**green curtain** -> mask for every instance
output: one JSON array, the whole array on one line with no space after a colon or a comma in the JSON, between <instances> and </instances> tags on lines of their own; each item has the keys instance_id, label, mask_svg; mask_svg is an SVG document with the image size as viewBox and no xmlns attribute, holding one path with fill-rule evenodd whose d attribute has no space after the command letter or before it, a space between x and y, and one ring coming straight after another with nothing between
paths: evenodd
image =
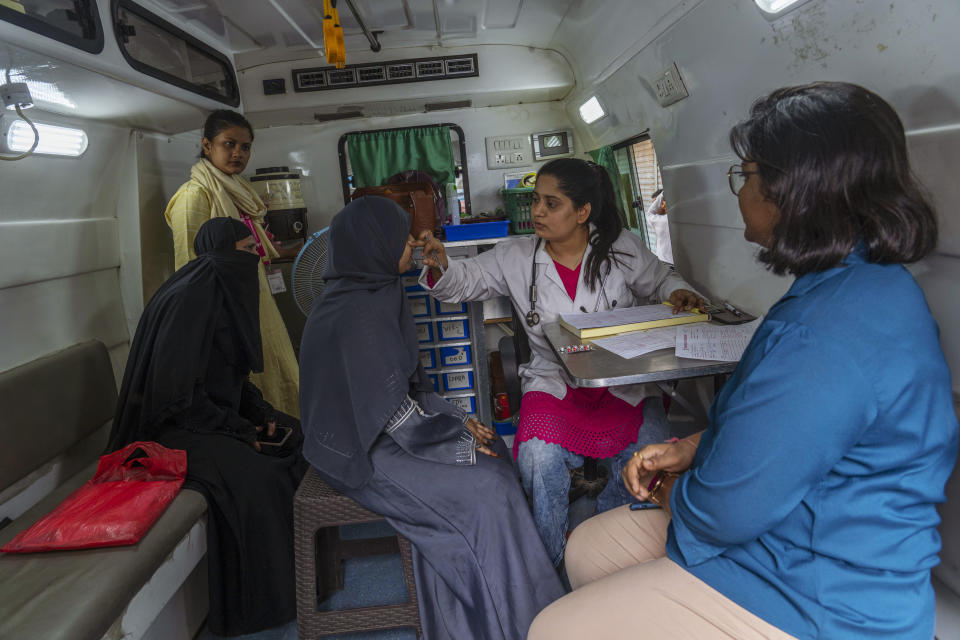
<instances>
[{"instance_id":1,"label":"green curtain","mask_svg":"<svg viewBox=\"0 0 960 640\"><path fill-rule=\"evenodd\" d=\"M348 155L354 178L354 186L358 188L382 185L393 175L408 170L419 170L431 175L440 186L455 181L455 165L451 143L450 128L445 126L431 126L398 130L353 134L348 137L347 144Z\"/></svg>"},{"instance_id":2,"label":"green curtain","mask_svg":"<svg viewBox=\"0 0 960 640\"><path fill-rule=\"evenodd\" d=\"M638 227L635 213L630 201L626 197L623 182L624 178L629 182L629 175L622 175L615 158L613 148L608 145L589 152L594 162L606 169L613 185L614 192L619 209L627 216L625 221L628 227L634 229ZM629 194L629 185L627 189Z\"/></svg>"}]
</instances>

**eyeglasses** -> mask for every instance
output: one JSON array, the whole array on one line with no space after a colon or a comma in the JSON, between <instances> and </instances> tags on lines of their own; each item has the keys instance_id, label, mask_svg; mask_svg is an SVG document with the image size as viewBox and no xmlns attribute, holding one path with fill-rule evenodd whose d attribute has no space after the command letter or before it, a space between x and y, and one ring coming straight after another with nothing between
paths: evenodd
<instances>
[{"instance_id":1,"label":"eyeglasses","mask_svg":"<svg viewBox=\"0 0 960 640\"><path fill-rule=\"evenodd\" d=\"M733 195L737 196L747 180L747 176L752 175L759 174L759 171L744 171L742 164L734 164L727 171L729 185Z\"/></svg>"}]
</instances>

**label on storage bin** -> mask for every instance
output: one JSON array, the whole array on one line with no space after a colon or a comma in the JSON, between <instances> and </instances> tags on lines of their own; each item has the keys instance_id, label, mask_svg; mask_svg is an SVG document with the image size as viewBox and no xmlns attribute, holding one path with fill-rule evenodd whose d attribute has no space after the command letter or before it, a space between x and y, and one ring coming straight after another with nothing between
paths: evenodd
<instances>
[{"instance_id":1,"label":"label on storage bin","mask_svg":"<svg viewBox=\"0 0 960 640\"><path fill-rule=\"evenodd\" d=\"M476 411L476 402L474 396L467 396L463 397L452 397L446 398L447 400L463 409L467 414L474 414Z\"/></svg>"},{"instance_id":2,"label":"label on storage bin","mask_svg":"<svg viewBox=\"0 0 960 640\"><path fill-rule=\"evenodd\" d=\"M416 323L418 342L425 343L433 342L433 330L432 323L426 322L428 323Z\"/></svg>"},{"instance_id":3,"label":"label on storage bin","mask_svg":"<svg viewBox=\"0 0 960 640\"><path fill-rule=\"evenodd\" d=\"M407 274L403 275L401 279L404 287L406 291L423 291L423 287L419 283L419 270L414 272L407 272Z\"/></svg>"},{"instance_id":4,"label":"label on storage bin","mask_svg":"<svg viewBox=\"0 0 960 640\"><path fill-rule=\"evenodd\" d=\"M436 358L434 349L420 349L420 361L424 369L432 369L436 368Z\"/></svg>"},{"instance_id":5,"label":"label on storage bin","mask_svg":"<svg viewBox=\"0 0 960 640\"><path fill-rule=\"evenodd\" d=\"M430 305L427 295L408 296L411 312L414 317L430 317Z\"/></svg>"},{"instance_id":6,"label":"label on storage bin","mask_svg":"<svg viewBox=\"0 0 960 640\"><path fill-rule=\"evenodd\" d=\"M432 383L434 392L440 392L439 374L428 374L428 377Z\"/></svg>"},{"instance_id":7,"label":"label on storage bin","mask_svg":"<svg viewBox=\"0 0 960 640\"><path fill-rule=\"evenodd\" d=\"M466 313L466 303L451 303L436 301L436 311L438 315L445 315L462 314Z\"/></svg>"},{"instance_id":8,"label":"label on storage bin","mask_svg":"<svg viewBox=\"0 0 960 640\"><path fill-rule=\"evenodd\" d=\"M444 382L444 386L447 391L453 391L471 389L473 388L473 376L472 372L466 371L460 372L443 373Z\"/></svg>"},{"instance_id":9,"label":"label on storage bin","mask_svg":"<svg viewBox=\"0 0 960 640\"><path fill-rule=\"evenodd\" d=\"M464 319L460 320L454 320L439 322L439 332L441 340L446 340L465 339L469 337L468 324L467 320Z\"/></svg>"},{"instance_id":10,"label":"label on storage bin","mask_svg":"<svg viewBox=\"0 0 960 640\"><path fill-rule=\"evenodd\" d=\"M440 350L440 357L442 366L447 366L471 364L470 346L458 346L456 347L442 347Z\"/></svg>"}]
</instances>

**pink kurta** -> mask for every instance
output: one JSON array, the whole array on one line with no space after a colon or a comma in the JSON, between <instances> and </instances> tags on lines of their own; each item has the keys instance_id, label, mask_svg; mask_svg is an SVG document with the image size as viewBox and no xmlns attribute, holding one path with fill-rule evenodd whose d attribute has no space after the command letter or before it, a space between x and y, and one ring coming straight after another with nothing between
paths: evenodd
<instances>
[{"instance_id":1,"label":"pink kurta","mask_svg":"<svg viewBox=\"0 0 960 640\"><path fill-rule=\"evenodd\" d=\"M525 394L521 401L518 428L513 447L513 454L516 459L519 444L532 438L559 445L577 454L599 459L612 457L636 441L643 419L643 401L635 407L611 394L607 388L573 388L568 385L567 392L562 400L546 392L532 391ZM567 293L571 299L575 298L582 262L574 269L569 269L554 260L555 266Z\"/></svg>"}]
</instances>

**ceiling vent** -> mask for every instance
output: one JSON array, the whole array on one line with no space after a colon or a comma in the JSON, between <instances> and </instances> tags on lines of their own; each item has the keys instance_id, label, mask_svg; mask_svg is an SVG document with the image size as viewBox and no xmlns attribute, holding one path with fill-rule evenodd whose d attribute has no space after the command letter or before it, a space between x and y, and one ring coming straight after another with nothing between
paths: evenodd
<instances>
[{"instance_id":1,"label":"ceiling vent","mask_svg":"<svg viewBox=\"0 0 960 640\"><path fill-rule=\"evenodd\" d=\"M476 75L476 57L467 57L449 58L445 60L445 72L447 76L469 76Z\"/></svg>"},{"instance_id":2,"label":"ceiling vent","mask_svg":"<svg viewBox=\"0 0 960 640\"><path fill-rule=\"evenodd\" d=\"M454 109L469 108L472 104L471 100L460 100L456 101L431 103L426 103L424 107L425 112L448 110Z\"/></svg>"},{"instance_id":3,"label":"ceiling vent","mask_svg":"<svg viewBox=\"0 0 960 640\"><path fill-rule=\"evenodd\" d=\"M338 89L352 87L441 80L478 76L477 54L464 55L407 60L389 61L375 65L368 64L348 65L341 69L332 67L293 69L293 87L295 92L301 92Z\"/></svg>"},{"instance_id":4,"label":"ceiling vent","mask_svg":"<svg viewBox=\"0 0 960 640\"><path fill-rule=\"evenodd\" d=\"M316 90L326 88L326 76L324 71L310 71L300 74L296 79L298 84L297 91L301 90L305 91Z\"/></svg>"},{"instance_id":5,"label":"ceiling vent","mask_svg":"<svg viewBox=\"0 0 960 640\"><path fill-rule=\"evenodd\" d=\"M415 67L413 63L398 63L396 64L390 64L386 66L388 79L392 81L402 81L415 79L416 75L415 71Z\"/></svg>"},{"instance_id":6,"label":"ceiling vent","mask_svg":"<svg viewBox=\"0 0 960 640\"><path fill-rule=\"evenodd\" d=\"M318 122L327 122L339 120L364 117L363 111L358 107L351 107L349 108L340 108L336 113L314 113L314 120Z\"/></svg>"},{"instance_id":7,"label":"ceiling vent","mask_svg":"<svg viewBox=\"0 0 960 640\"><path fill-rule=\"evenodd\" d=\"M360 85L375 83L383 83L387 79L385 66L371 66L369 67L359 67L356 69L357 75L357 81Z\"/></svg>"},{"instance_id":8,"label":"ceiling vent","mask_svg":"<svg viewBox=\"0 0 960 640\"><path fill-rule=\"evenodd\" d=\"M417 77L422 79L427 78L431 79L445 76L445 71L444 60L440 59L416 62Z\"/></svg>"},{"instance_id":9,"label":"ceiling vent","mask_svg":"<svg viewBox=\"0 0 960 640\"><path fill-rule=\"evenodd\" d=\"M340 69L332 68L326 71L327 81L327 86L331 88L350 86L355 86L357 83L357 70L354 68L348 68Z\"/></svg>"}]
</instances>

